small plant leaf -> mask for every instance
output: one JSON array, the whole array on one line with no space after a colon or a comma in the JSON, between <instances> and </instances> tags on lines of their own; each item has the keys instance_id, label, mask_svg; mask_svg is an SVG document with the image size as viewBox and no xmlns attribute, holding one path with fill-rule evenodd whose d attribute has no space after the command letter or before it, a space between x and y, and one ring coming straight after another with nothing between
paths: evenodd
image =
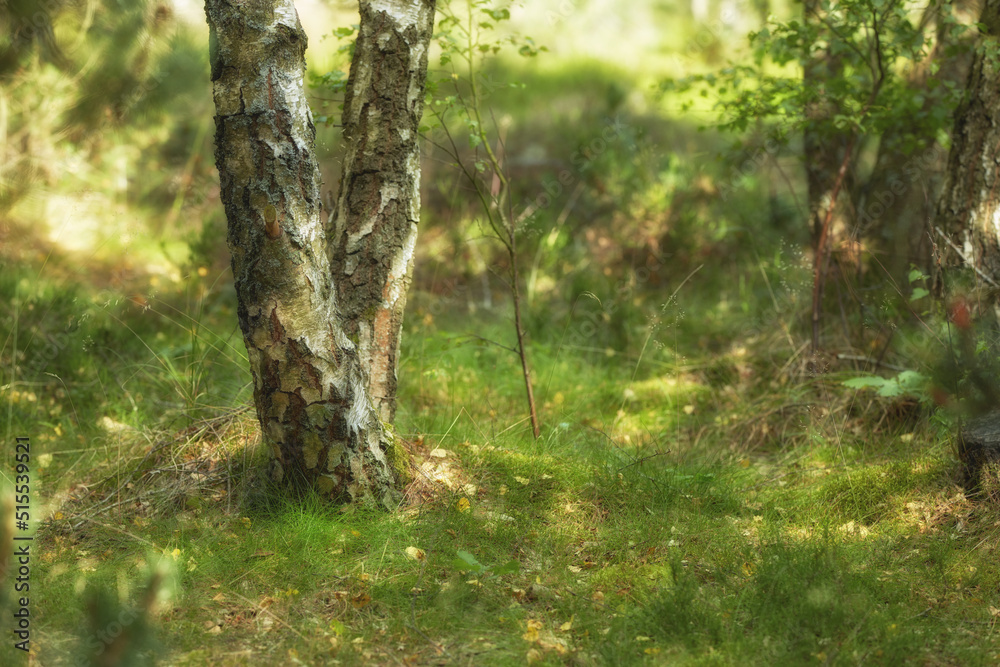
<instances>
[{"instance_id":1,"label":"small plant leaf","mask_svg":"<svg viewBox=\"0 0 1000 667\"><path fill-rule=\"evenodd\" d=\"M843 386L851 388L882 387L886 383L886 379L876 376L861 376L859 377L851 378L842 382Z\"/></svg>"},{"instance_id":2,"label":"small plant leaf","mask_svg":"<svg viewBox=\"0 0 1000 667\"><path fill-rule=\"evenodd\" d=\"M459 557L453 560L453 567L462 571L470 571L478 573L484 572L486 568L470 553L459 549L455 554Z\"/></svg>"},{"instance_id":3,"label":"small plant leaf","mask_svg":"<svg viewBox=\"0 0 1000 667\"><path fill-rule=\"evenodd\" d=\"M516 561L510 561L505 564L492 569L492 573L495 575L499 575L515 573L520 570L520 564Z\"/></svg>"}]
</instances>

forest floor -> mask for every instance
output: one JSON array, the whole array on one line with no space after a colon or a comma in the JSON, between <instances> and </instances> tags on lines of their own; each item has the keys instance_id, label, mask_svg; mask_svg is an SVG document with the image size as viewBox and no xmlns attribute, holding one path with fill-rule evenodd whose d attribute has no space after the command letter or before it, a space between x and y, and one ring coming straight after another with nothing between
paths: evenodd
<instances>
[{"instance_id":1,"label":"forest floor","mask_svg":"<svg viewBox=\"0 0 1000 667\"><path fill-rule=\"evenodd\" d=\"M516 356L474 337L508 340L510 323L500 311L449 319L426 293L413 296L404 351L398 430L414 455L414 477L397 512L385 512L288 498L268 485L230 298L206 299L204 286L161 301L113 302L14 270L0 277L23 333L6 351L28 345L33 318L67 323L67 340L34 382L8 384L2 396L9 436L31 436L33 513L41 523L31 549L31 651L35 665L142 664L152 654L164 665L325 664L672 664L726 665L853 664L988 665L1000 660L996 623L1000 614L1000 515L995 504L965 495L950 419L911 397L886 398L842 385L855 371L810 372L804 350L782 327L730 339L692 334L733 326L741 317L713 325L706 305L680 295L689 325L661 320L624 351L554 334L532 344L531 355L543 429L538 441L530 436ZM8 640L2 648L4 665L16 654Z\"/></svg>"},{"instance_id":2,"label":"forest floor","mask_svg":"<svg viewBox=\"0 0 1000 667\"><path fill-rule=\"evenodd\" d=\"M197 34L170 43L176 74L140 91L150 99L113 130L66 130L64 115L80 100L111 104L89 77L52 85L54 70L13 90L8 149L23 145L25 163L10 162L5 185L22 184L0 221L0 406L6 446L0 469L16 472L15 438L30 439L30 590L16 591L14 569L0 576L0 665L25 664L11 633L22 594L29 594L31 664L42 665L429 665L994 665L1000 663L1000 484L978 497L967 491L956 453L957 412L924 379L957 388L976 362L939 373L954 354L954 330L921 270L889 277L867 247L851 245L830 260L819 357L809 356L812 275L805 174L797 132L761 121L737 136L712 130L720 111L694 90L663 95L665 80L746 60L745 40L685 18L666 3L645 3L608 21L605 3L581 3L553 25L551 6L539 4L521 27L548 25L546 58L501 60L477 72L488 89L492 127L503 127L517 210L525 316L542 436L532 439L517 356L504 280L507 259L450 158L425 147L420 238L405 324L396 430L414 457L404 502L393 512L334 506L269 487L236 309L214 156L208 46L199 8ZM337 123L316 123L326 194L334 196L342 158ZM315 39L310 47L324 73L347 57L340 41ZM980 359L998 358L995 331L960 341ZM314 89L317 119L338 107L335 94ZM1 506L0 549L11 552L10 507ZM124 72L129 59L107 69L89 56L84 72ZM453 117L459 142L464 147L469 128ZM0 495L10 496L16 476L7 476Z\"/></svg>"}]
</instances>

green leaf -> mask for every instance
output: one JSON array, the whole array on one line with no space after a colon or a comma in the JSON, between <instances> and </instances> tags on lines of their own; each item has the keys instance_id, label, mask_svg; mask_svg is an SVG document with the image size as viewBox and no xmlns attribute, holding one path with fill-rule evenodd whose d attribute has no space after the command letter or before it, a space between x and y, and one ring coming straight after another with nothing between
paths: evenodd
<instances>
[{"instance_id":1,"label":"green leaf","mask_svg":"<svg viewBox=\"0 0 1000 667\"><path fill-rule=\"evenodd\" d=\"M878 376L858 376L860 377L851 378L842 382L842 385L849 388L853 388L880 387L884 386L887 380Z\"/></svg>"},{"instance_id":2,"label":"green leaf","mask_svg":"<svg viewBox=\"0 0 1000 667\"><path fill-rule=\"evenodd\" d=\"M510 18L510 13L508 9L504 8L502 9L493 10L491 9L483 9L482 12L488 15L496 21L506 20Z\"/></svg>"},{"instance_id":3,"label":"green leaf","mask_svg":"<svg viewBox=\"0 0 1000 667\"><path fill-rule=\"evenodd\" d=\"M910 298L910 302L918 300L930 294L927 289L920 287L914 289Z\"/></svg>"},{"instance_id":4,"label":"green leaf","mask_svg":"<svg viewBox=\"0 0 1000 667\"><path fill-rule=\"evenodd\" d=\"M913 393L923 390L927 382L927 377L915 371L908 370L900 372L895 381L905 393Z\"/></svg>"},{"instance_id":5,"label":"green leaf","mask_svg":"<svg viewBox=\"0 0 1000 667\"><path fill-rule=\"evenodd\" d=\"M486 569L471 553L461 550L456 551L457 558L453 560L453 566L457 569L463 571L470 571L478 573L483 573Z\"/></svg>"},{"instance_id":6,"label":"green leaf","mask_svg":"<svg viewBox=\"0 0 1000 667\"><path fill-rule=\"evenodd\" d=\"M515 573L520 570L520 564L516 561L510 561L507 563L497 567L492 570L492 574L497 576L505 574Z\"/></svg>"}]
</instances>

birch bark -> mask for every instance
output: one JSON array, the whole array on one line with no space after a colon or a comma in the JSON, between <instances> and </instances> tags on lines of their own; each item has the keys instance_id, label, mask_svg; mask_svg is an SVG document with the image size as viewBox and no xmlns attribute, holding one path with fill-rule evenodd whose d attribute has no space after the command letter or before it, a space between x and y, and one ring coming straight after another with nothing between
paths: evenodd
<instances>
[{"instance_id":1,"label":"birch bark","mask_svg":"<svg viewBox=\"0 0 1000 667\"><path fill-rule=\"evenodd\" d=\"M936 238L944 267L964 264L975 270L977 283L980 279L993 288L1000 286L1000 47L1000 0L985 0L980 21L984 28L969 74L965 99L956 111L952 142L945 179L935 218L936 224L946 238ZM937 282L940 289L940 275Z\"/></svg>"},{"instance_id":2,"label":"birch bark","mask_svg":"<svg viewBox=\"0 0 1000 667\"><path fill-rule=\"evenodd\" d=\"M420 210L420 152L418 134L424 103L428 47L433 31L435 0L360 0L361 20L344 101L343 126L346 149L337 204L329 222L330 258L346 333L357 345L362 363L369 371L369 391L382 419L390 423L396 414L397 370L406 293L409 285Z\"/></svg>"},{"instance_id":3,"label":"birch bark","mask_svg":"<svg viewBox=\"0 0 1000 667\"><path fill-rule=\"evenodd\" d=\"M327 223L321 216L320 175L314 149L315 131L303 86L306 38L291 0L206 0L216 112L216 159L227 220L240 323L254 380L254 399L263 434L274 454L273 472L276 479L307 485L338 500L365 500L392 508L396 506L401 456L370 394L371 356L350 320L358 311L357 301L377 293L380 299L367 302L377 314L387 300L401 314L406 269L412 261L412 233L420 201L387 195L418 177L420 171L410 162L398 161L391 165L402 173L398 183L385 178L373 192L383 195L378 210L402 208L410 224L401 243L384 241L370 252L393 248L394 252L371 260L388 267L391 280L374 287L362 282L345 291L336 284L346 274L341 265L331 268ZM433 20L432 6L376 0L362 4L362 30L385 48L382 26L397 21ZM421 112L412 100L422 100L426 53L425 43L421 77L411 88L382 90L385 100ZM362 80L351 71L354 98L383 81L374 74ZM367 183L371 173L353 161L345 165L345 180ZM371 143L378 131L348 134L349 140ZM339 292L352 295L345 309L338 302ZM377 62L357 69L378 73ZM377 279L377 271L357 275ZM386 283L397 290L386 297Z\"/></svg>"}]
</instances>

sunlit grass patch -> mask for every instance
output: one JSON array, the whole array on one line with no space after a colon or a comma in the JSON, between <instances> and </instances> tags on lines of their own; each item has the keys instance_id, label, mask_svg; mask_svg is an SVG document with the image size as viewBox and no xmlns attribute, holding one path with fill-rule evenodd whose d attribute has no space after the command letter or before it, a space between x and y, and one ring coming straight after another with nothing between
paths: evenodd
<instances>
[{"instance_id":1,"label":"sunlit grass patch","mask_svg":"<svg viewBox=\"0 0 1000 667\"><path fill-rule=\"evenodd\" d=\"M897 512L905 501L906 496L916 489L914 476L908 461L879 465L871 465L846 472L826 482L819 493L819 500L840 516L863 523L874 523Z\"/></svg>"}]
</instances>

